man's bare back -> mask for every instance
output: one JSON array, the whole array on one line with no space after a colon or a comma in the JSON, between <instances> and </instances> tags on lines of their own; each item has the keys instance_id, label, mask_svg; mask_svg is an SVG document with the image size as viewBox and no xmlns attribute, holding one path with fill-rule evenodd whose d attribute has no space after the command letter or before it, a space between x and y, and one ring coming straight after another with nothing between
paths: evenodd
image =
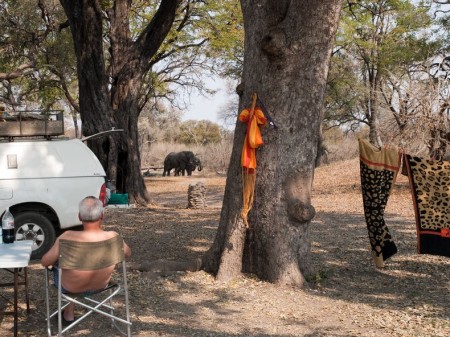
<instances>
[{"instance_id":1,"label":"man's bare back","mask_svg":"<svg viewBox=\"0 0 450 337\"><path fill-rule=\"evenodd\" d=\"M103 210L102 204L97 198L91 197L86 197L80 204L80 210L79 217L83 224L83 231L67 231L59 236L50 250L41 258L41 264L46 267L51 266L56 264L59 256L59 244L60 240L65 240L81 242L101 242L113 238L119 234L113 231L106 231L102 230ZM103 269L93 271L75 270L63 270L61 281L62 287L69 292L82 292L96 290L105 288L108 284L115 266L111 266ZM132 251L124 241L123 246L125 257L129 257ZM65 319L70 321L73 320L73 308L68 308ZM88 250L86 253L86 259L90 259Z\"/></svg>"},{"instance_id":2,"label":"man's bare back","mask_svg":"<svg viewBox=\"0 0 450 337\"><path fill-rule=\"evenodd\" d=\"M64 270L61 281L62 285L67 291L74 292L80 292L101 289L107 286L110 280L112 271L113 271L115 266L93 271L73 270ZM113 231L104 231L101 229L86 229L82 231L66 231L58 238L52 248L41 260L42 265L47 266L53 265L56 263L59 252L59 240L67 240L81 242L98 242L110 239L118 235L118 233ZM127 257L129 249L124 242L124 252ZM89 252L86 253L86 258L89 258Z\"/></svg>"},{"instance_id":3,"label":"man's bare back","mask_svg":"<svg viewBox=\"0 0 450 337\"><path fill-rule=\"evenodd\" d=\"M64 270L61 281L62 285L67 291L74 292L81 292L101 289L105 288L108 284L115 266L110 266L110 267L94 271L72 270ZM62 234L58 239L81 242L98 242L107 240L118 235L116 232L99 230L100 231L68 231ZM88 259L89 252L87 252L86 257Z\"/></svg>"}]
</instances>

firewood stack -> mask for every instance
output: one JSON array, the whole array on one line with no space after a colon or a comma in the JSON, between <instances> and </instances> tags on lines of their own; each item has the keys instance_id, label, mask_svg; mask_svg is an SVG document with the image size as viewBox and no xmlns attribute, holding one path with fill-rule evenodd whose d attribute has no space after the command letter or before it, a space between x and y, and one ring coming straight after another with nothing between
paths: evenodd
<instances>
[{"instance_id":1,"label":"firewood stack","mask_svg":"<svg viewBox=\"0 0 450 337\"><path fill-rule=\"evenodd\" d=\"M187 208L192 208L197 209L206 207L206 188L202 182L197 182L195 185L191 184L189 185L188 190L188 204Z\"/></svg>"}]
</instances>

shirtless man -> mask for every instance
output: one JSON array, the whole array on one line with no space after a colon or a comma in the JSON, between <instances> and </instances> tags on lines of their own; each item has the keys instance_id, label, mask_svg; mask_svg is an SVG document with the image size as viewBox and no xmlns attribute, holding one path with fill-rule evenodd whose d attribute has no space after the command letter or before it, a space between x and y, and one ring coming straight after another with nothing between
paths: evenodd
<instances>
[{"instance_id":1,"label":"shirtless man","mask_svg":"<svg viewBox=\"0 0 450 337\"><path fill-rule=\"evenodd\" d=\"M79 205L79 218L83 225L83 231L66 231L58 237L53 246L41 259L41 264L45 267L52 266L57 262L59 253L59 239L83 242L97 242L111 239L119 234L113 231L103 231L102 224L104 214L102 202L98 199L89 195L81 201ZM105 288L108 284L115 266L93 271L69 270L63 270L61 282L63 288L69 292L77 293L87 291L101 289ZM70 303L65 309L63 313L63 321L66 325L74 322L74 304ZM124 241L124 251L125 257L131 256L131 250L128 245Z\"/></svg>"}]
</instances>

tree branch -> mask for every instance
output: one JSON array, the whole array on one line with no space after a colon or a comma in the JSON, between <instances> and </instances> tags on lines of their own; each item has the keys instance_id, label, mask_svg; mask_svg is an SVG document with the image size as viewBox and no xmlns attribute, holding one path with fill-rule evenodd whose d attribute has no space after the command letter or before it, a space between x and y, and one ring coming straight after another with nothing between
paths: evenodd
<instances>
[{"instance_id":1,"label":"tree branch","mask_svg":"<svg viewBox=\"0 0 450 337\"><path fill-rule=\"evenodd\" d=\"M135 48L140 51L142 59L151 59L156 53L169 32L175 19L176 11L182 0L162 0L158 9L151 21L138 38L135 43Z\"/></svg>"},{"instance_id":2,"label":"tree branch","mask_svg":"<svg viewBox=\"0 0 450 337\"><path fill-rule=\"evenodd\" d=\"M13 71L8 73L4 73L0 72L0 80L7 80L7 81L21 77L25 75L31 71L34 67L34 65L30 63L21 64L18 68Z\"/></svg>"}]
</instances>

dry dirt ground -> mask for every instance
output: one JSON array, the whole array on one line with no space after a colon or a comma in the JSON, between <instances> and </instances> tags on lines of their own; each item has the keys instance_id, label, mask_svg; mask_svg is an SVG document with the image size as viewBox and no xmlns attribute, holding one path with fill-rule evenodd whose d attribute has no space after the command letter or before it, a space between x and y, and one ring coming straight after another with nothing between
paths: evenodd
<instances>
[{"instance_id":1,"label":"dry dirt ground","mask_svg":"<svg viewBox=\"0 0 450 337\"><path fill-rule=\"evenodd\" d=\"M316 172L313 201L317 214L311 225L313 274L308 289L282 288L246 275L229 284L218 284L211 275L201 272L172 272L163 270L147 274L132 269L129 274L133 336L218 336L225 337L248 336L269 337L369 336L386 337L396 336L413 337L450 336L450 258L417 254L415 224L411 198L406 177L400 176L388 204L385 219L400 252L387 261L385 269L375 268L370 256L367 232L363 214L359 178L359 161L355 159L318 168ZM119 231L133 248L132 264L163 259L175 261L198 258L210 246L216 232L224 188L225 178L195 175L191 177L160 177L145 178L155 203L147 208L108 210L105 222L107 228ZM20 313L19 336L45 336L43 271L37 262L30 267L31 301L31 314ZM119 336L105 319L89 318L84 327L77 330L70 336ZM207 208L199 210L186 209L188 185L202 180L206 187ZM12 336L12 317L0 317L0 336ZM0 296L0 312L7 307L6 300ZM8 297L9 293L2 289L1 295Z\"/></svg>"}]
</instances>

